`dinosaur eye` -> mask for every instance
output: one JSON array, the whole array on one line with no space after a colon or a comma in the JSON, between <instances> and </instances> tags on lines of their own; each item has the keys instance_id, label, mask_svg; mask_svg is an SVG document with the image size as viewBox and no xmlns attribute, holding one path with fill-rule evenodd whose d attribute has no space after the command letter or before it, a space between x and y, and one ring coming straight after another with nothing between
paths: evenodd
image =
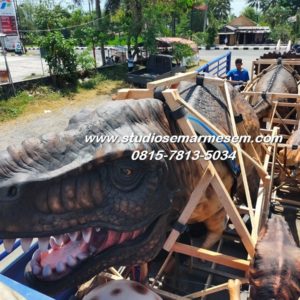
<instances>
[{"instance_id":1,"label":"dinosaur eye","mask_svg":"<svg viewBox=\"0 0 300 300\"><path fill-rule=\"evenodd\" d=\"M111 180L113 185L120 190L127 191L134 189L139 183L143 177L144 176L145 168L142 167L141 163L135 161L129 160L117 160L110 164L109 167L109 172Z\"/></svg>"},{"instance_id":2,"label":"dinosaur eye","mask_svg":"<svg viewBox=\"0 0 300 300\"><path fill-rule=\"evenodd\" d=\"M126 175L124 176L129 176L133 175L133 170L129 168L122 168L121 170L122 174Z\"/></svg>"}]
</instances>

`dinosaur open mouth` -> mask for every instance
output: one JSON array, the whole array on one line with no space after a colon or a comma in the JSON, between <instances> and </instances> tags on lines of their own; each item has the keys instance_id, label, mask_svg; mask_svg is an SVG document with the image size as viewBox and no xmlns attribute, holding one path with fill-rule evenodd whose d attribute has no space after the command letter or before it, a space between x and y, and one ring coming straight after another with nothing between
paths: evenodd
<instances>
[{"instance_id":1,"label":"dinosaur open mouth","mask_svg":"<svg viewBox=\"0 0 300 300\"><path fill-rule=\"evenodd\" d=\"M81 264L91 256L95 256L107 249L113 246L126 243L127 242L136 239L145 232L146 228L144 228L129 232L118 232L97 227L95 228L89 228L79 231L61 235L55 237L51 236L49 240L43 238L39 249L35 251L30 262L33 274L39 279L49 281L57 280L71 273L73 269ZM48 250L48 240L51 247Z\"/></svg>"}]
</instances>

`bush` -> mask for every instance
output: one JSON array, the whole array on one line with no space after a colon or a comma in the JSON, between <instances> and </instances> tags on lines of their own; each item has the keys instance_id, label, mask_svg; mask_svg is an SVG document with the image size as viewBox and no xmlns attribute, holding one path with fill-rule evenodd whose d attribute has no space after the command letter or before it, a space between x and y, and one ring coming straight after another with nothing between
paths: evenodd
<instances>
[{"instance_id":1,"label":"bush","mask_svg":"<svg viewBox=\"0 0 300 300\"><path fill-rule=\"evenodd\" d=\"M289 41L291 39L292 33L292 28L285 24L284 25L280 24L278 25L277 25L272 29L271 36L272 40L276 41L280 39L281 41L285 43Z\"/></svg>"},{"instance_id":2,"label":"bush","mask_svg":"<svg viewBox=\"0 0 300 300\"><path fill-rule=\"evenodd\" d=\"M208 36L207 32L198 32L192 35L192 40L199 46L205 45L207 40L207 36Z\"/></svg>"},{"instance_id":3,"label":"bush","mask_svg":"<svg viewBox=\"0 0 300 300\"><path fill-rule=\"evenodd\" d=\"M90 50L87 49L82 52L78 54L77 55L77 63L79 70L84 74L82 75L87 76L91 74L95 68L95 63L94 59L90 54Z\"/></svg>"},{"instance_id":4,"label":"bush","mask_svg":"<svg viewBox=\"0 0 300 300\"><path fill-rule=\"evenodd\" d=\"M172 45L173 51L173 56L177 63L177 64L181 64L180 63L184 57L189 57L194 55L194 53L192 49L189 45L179 43L175 43Z\"/></svg>"},{"instance_id":5,"label":"bush","mask_svg":"<svg viewBox=\"0 0 300 300\"><path fill-rule=\"evenodd\" d=\"M66 83L77 84L77 56L74 49L75 43L74 39L65 39L61 32L54 31L56 32L50 32L45 36L38 39L39 46L42 48L42 52L45 59L49 67L49 71L52 76L54 80L54 84L64 88Z\"/></svg>"}]
</instances>

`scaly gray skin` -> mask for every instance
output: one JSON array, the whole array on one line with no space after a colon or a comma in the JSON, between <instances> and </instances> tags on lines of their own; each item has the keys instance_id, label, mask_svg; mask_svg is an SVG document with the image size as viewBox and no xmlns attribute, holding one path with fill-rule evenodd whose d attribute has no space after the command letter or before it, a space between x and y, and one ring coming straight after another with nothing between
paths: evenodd
<instances>
[{"instance_id":1,"label":"scaly gray skin","mask_svg":"<svg viewBox=\"0 0 300 300\"><path fill-rule=\"evenodd\" d=\"M281 65L280 65L273 69L265 73L259 80L254 89L255 92L261 92L286 93L297 93L298 88L297 87L297 82L293 75L289 72ZM260 119L267 116L271 108L271 107L267 102L263 100L261 96L254 96L251 102L258 117ZM283 115L286 110L285 108L279 108L278 111L282 111ZM278 101L285 102L288 100L284 98L282 99L277 99ZM279 68L278 73L275 77L276 68ZM269 102L271 101L269 96L266 97ZM274 81L271 80L274 78ZM273 84L270 83L273 82Z\"/></svg>"},{"instance_id":2,"label":"scaly gray skin","mask_svg":"<svg viewBox=\"0 0 300 300\"><path fill-rule=\"evenodd\" d=\"M261 231L259 239L257 243L255 255L249 273L249 279L251 286L251 299L254 300L266 299L285 300L294 300L300 298L300 287L299 283L300 277L300 265L299 263L300 251L294 240L287 224L282 216L274 215L269 219L265 228Z\"/></svg>"},{"instance_id":3,"label":"scaly gray skin","mask_svg":"<svg viewBox=\"0 0 300 300\"><path fill-rule=\"evenodd\" d=\"M70 286L75 286L87 280L104 269L111 266L139 264L153 259L162 247L169 225L183 208L201 175L193 161L159 160L132 161L130 157L135 149L153 151L163 150L168 154L172 150L187 150L184 144L161 143L157 144L143 143L139 144L85 143L85 136L89 135L122 137L128 135L144 136L150 133L160 135L175 135L182 134L177 125L166 115L162 101L151 99L112 102L94 111L84 111L71 119L68 127L65 131L27 140L19 147L9 146L5 152L0 153L0 238L5 239L43 237L58 236L50 239L51 249L46 253L45 242L41 242L42 253L37 252L26 270L26 277L36 289L49 292L56 292ZM224 229L226 213L210 185L201 202L197 207L190 222L204 222L210 232L203 246L209 247L219 239ZM199 87L192 87L186 84L181 86L181 90L188 89L183 93L186 99L208 117L226 133L226 112ZM258 121L249 105L233 91L233 104L237 112L243 114L245 127L251 135L256 135L259 129ZM233 179L226 165L220 161L216 161L215 165L226 187L231 190ZM253 175L252 168L246 168Z\"/></svg>"}]
</instances>

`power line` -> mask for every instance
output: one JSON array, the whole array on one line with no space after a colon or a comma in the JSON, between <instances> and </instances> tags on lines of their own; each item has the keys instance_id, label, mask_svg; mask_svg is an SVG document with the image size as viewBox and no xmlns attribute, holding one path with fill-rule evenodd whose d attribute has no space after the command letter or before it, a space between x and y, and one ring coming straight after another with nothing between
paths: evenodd
<instances>
[{"instance_id":1,"label":"power line","mask_svg":"<svg viewBox=\"0 0 300 300\"><path fill-rule=\"evenodd\" d=\"M50 29L44 29L28 30L19 30L19 32L41 32L58 31L63 31L61 30L76 28L81 27L86 25L91 24L101 19L104 19L106 16L98 18L97 18L91 21L77 25L69 26L60 28Z\"/></svg>"}]
</instances>

